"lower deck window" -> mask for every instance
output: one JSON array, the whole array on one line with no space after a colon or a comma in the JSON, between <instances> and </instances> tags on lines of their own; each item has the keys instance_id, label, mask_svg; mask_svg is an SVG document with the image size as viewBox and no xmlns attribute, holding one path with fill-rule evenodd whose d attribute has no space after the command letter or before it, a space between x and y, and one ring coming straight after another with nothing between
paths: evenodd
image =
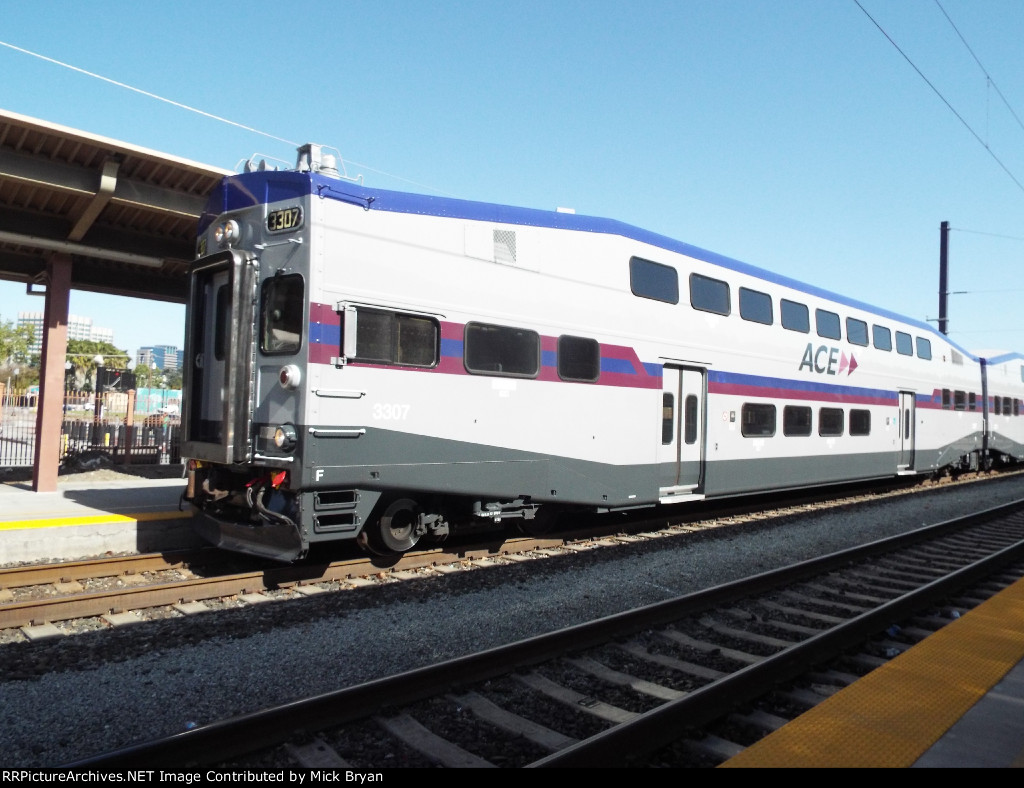
<instances>
[{"instance_id":1,"label":"lower deck window","mask_svg":"<svg viewBox=\"0 0 1024 788\"><path fill-rule=\"evenodd\" d=\"M818 431L820 436L842 436L844 432L844 413L842 409L834 408L823 408L819 409L819 427Z\"/></svg>"},{"instance_id":2,"label":"lower deck window","mask_svg":"<svg viewBox=\"0 0 1024 788\"><path fill-rule=\"evenodd\" d=\"M470 373L525 377L535 377L539 371L540 343L538 332L520 328L473 323L466 324L464 348L466 368Z\"/></svg>"},{"instance_id":3,"label":"lower deck window","mask_svg":"<svg viewBox=\"0 0 1024 788\"><path fill-rule=\"evenodd\" d=\"M870 434L870 418L871 414L869 410L859 409L851 409L849 416L849 434L852 436L864 436Z\"/></svg>"},{"instance_id":4,"label":"lower deck window","mask_svg":"<svg viewBox=\"0 0 1024 788\"><path fill-rule=\"evenodd\" d=\"M811 407L803 406L785 406L783 414L783 433L787 436L807 436L811 435L812 425L812 411Z\"/></svg>"},{"instance_id":5,"label":"lower deck window","mask_svg":"<svg viewBox=\"0 0 1024 788\"><path fill-rule=\"evenodd\" d=\"M564 380L587 382L596 382L600 374L600 347L598 342L593 339L564 335L558 338L557 364L559 377Z\"/></svg>"},{"instance_id":6,"label":"lower deck window","mask_svg":"<svg viewBox=\"0 0 1024 788\"><path fill-rule=\"evenodd\" d=\"M745 437L769 437L774 435L776 431L776 406L768 404L747 403L742 406L741 413L741 434Z\"/></svg>"},{"instance_id":7,"label":"lower deck window","mask_svg":"<svg viewBox=\"0 0 1024 788\"><path fill-rule=\"evenodd\" d=\"M425 367L434 367L438 363L440 327L437 321L428 317L370 308L356 307L356 344L354 360L363 362Z\"/></svg>"}]
</instances>

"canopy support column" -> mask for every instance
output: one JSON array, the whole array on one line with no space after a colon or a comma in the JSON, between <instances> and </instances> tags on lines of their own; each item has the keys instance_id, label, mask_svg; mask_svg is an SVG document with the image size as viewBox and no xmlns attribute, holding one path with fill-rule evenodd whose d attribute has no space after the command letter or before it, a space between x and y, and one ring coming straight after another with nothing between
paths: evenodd
<instances>
[{"instance_id":1,"label":"canopy support column","mask_svg":"<svg viewBox=\"0 0 1024 788\"><path fill-rule=\"evenodd\" d=\"M63 414L66 357L72 265L71 255L57 253L47 260L47 281L40 367L40 392L36 422L32 489L37 492L56 492L61 450L61 429Z\"/></svg>"}]
</instances>

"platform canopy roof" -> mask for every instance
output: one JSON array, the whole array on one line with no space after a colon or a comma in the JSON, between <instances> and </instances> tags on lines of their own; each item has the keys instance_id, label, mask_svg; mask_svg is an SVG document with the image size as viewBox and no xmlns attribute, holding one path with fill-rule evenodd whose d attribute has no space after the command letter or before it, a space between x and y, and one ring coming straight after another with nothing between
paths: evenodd
<instances>
[{"instance_id":1,"label":"platform canopy roof","mask_svg":"<svg viewBox=\"0 0 1024 788\"><path fill-rule=\"evenodd\" d=\"M39 120L0 110L0 279L24 282L29 289L44 288L47 256L57 251L72 256L72 288L182 303L187 295L187 268L194 255L197 224L208 194L228 171Z\"/></svg>"}]
</instances>

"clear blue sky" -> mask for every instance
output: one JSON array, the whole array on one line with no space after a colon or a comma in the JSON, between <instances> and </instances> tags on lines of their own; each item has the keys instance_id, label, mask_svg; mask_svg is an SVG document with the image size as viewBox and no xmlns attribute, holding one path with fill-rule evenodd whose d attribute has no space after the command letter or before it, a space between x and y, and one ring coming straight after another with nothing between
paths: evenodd
<instances>
[{"instance_id":1,"label":"clear blue sky","mask_svg":"<svg viewBox=\"0 0 1024 788\"><path fill-rule=\"evenodd\" d=\"M939 224L951 222L950 291L950 330L953 339L969 349L1024 350L1024 125L1024 2L1017 0L571 0L307 2L0 0L0 41L264 132L267 136L175 106L0 45L0 108L228 169L256 152L293 164L296 144L314 141L340 150L350 175L363 174L365 184L538 208L570 207L583 214L614 218L923 320L938 317ZM125 348L183 342L183 308L74 292L71 310L115 331L115 343ZM18 311L40 307L18 284L0 283L0 319L15 319Z\"/></svg>"}]
</instances>

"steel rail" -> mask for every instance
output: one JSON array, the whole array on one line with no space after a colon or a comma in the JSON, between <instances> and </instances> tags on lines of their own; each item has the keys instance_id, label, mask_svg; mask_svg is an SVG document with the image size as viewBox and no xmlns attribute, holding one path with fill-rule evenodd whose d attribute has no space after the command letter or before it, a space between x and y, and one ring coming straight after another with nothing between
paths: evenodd
<instances>
[{"instance_id":1,"label":"steel rail","mask_svg":"<svg viewBox=\"0 0 1024 788\"><path fill-rule=\"evenodd\" d=\"M121 769L210 765L280 744L294 730L314 731L360 719L384 707L408 704L463 686L490 679L519 669L668 623L715 606L727 604L847 566L855 562L1024 510L1024 499L965 516L677 598L423 668L211 724L162 739L141 743L68 764L70 768L97 767ZM536 767L622 765L622 752L648 752L677 738L680 731L719 714L724 704L764 690L766 681L788 678L877 632L920 607L926 599L941 596L1024 556L1024 545L1021 541L850 621L834 630L824 632L702 689L640 715L633 724L616 727L532 764Z\"/></svg>"}]
</instances>

